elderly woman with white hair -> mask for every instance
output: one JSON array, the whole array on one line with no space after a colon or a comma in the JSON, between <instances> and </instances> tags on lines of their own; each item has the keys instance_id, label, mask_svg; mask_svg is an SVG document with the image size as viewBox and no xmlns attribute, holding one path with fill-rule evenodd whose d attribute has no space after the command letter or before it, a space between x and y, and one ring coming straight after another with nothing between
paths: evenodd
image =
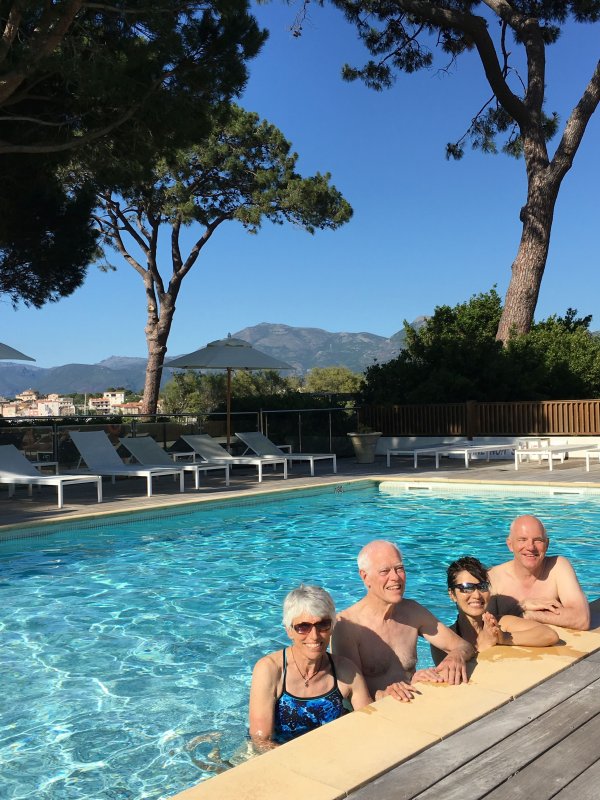
<instances>
[{"instance_id":1,"label":"elderly woman with white hair","mask_svg":"<svg viewBox=\"0 0 600 800\"><path fill-rule=\"evenodd\" d=\"M351 660L327 652L336 617L334 602L329 594L321 587L301 585L286 596L283 606L283 623L292 645L267 655L257 662L254 668L250 693L249 714L249 733L254 744L261 750L270 749L342 716L346 711L344 700L357 709L369 704L372 700L363 677Z\"/></svg>"}]
</instances>

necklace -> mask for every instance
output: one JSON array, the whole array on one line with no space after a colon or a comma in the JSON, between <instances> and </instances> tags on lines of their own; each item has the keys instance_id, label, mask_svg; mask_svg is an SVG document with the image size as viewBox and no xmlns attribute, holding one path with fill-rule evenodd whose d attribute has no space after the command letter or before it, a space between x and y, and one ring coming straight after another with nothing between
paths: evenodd
<instances>
[{"instance_id":1,"label":"necklace","mask_svg":"<svg viewBox=\"0 0 600 800\"><path fill-rule=\"evenodd\" d=\"M318 663L318 667L312 675L308 676L308 669L306 674L303 674L298 665L296 661L294 653L293 648L290 648L293 660L296 667L304 682L305 687L308 687L310 681L320 672L323 656L321 655Z\"/></svg>"}]
</instances>

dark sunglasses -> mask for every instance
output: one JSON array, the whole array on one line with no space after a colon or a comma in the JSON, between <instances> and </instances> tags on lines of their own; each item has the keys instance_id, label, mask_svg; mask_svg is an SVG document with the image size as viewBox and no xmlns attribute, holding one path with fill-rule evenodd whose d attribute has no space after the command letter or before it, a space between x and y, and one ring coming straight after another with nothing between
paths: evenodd
<instances>
[{"instance_id":1,"label":"dark sunglasses","mask_svg":"<svg viewBox=\"0 0 600 800\"><path fill-rule=\"evenodd\" d=\"M332 623L331 619L324 619L314 623L304 622L298 623L292 626L296 633L302 635L306 635L310 633L313 627L320 633L327 632L331 629Z\"/></svg>"},{"instance_id":2,"label":"dark sunglasses","mask_svg":"<svg viewBox=\"0 0 600 800\"><path fill-rule=\"evenodd\" d=\"M483 582L475 583L467 582L453 585L453 589L457 590L465 594L470 594L477 590L481 592L485 592L489 591L490 587L489 581L481 581Z\"/></svg>"}]
</instances>

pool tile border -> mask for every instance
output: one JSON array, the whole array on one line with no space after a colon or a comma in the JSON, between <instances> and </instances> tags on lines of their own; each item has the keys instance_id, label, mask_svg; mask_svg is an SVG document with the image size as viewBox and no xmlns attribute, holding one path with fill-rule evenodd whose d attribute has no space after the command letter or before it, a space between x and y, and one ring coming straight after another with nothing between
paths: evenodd
<instances>
[{"instance_id":1,"label":"pool tile border","mask_svg":"<svg viewBox=\"0 0 600 800\"><path fill-rule=\"evenodd\" d=\"M514 482L444 479L369 476L356 478L320 481L309 486L256 488L250 491L243 489L216 498L209 496L188 496L177 501L150 507L135 507L121 510L91 511L78 514L75 518L61 515L40 523L25 522L12 524L0 527L0 542L23 538L46 537L59 530L85 530L118 525L125 519L133 522L189 515L199 511L255 505L265 503L277 502L283 496L312 496L332 492L361 491L377 486L381 492L397 495L414 491L451 494L526 496L530 495L588 497L600 496L600 488L585 484L563 483Z\"/></svg>"},{"instance_id":2,"label":"pool tile border","mask_svg":"<svg viewBox=\"0 0 600 800\"><path fill-rule=\"evenodd\" d=\"M282 492L286 496L317 496L327 494L341 494L377 488L377 482L369 478L362 478L315 485L258 491L249 494L243 493L217 498L194 498L186 502L153 507L90 513L76 517L57 517L42 523L21 523L0 527L0 542L18 539L50 536L58 531L85 530L117 526L125 522L133 523L190 515L200 512L259 505L265 503L275 503L282 499Z\"/></svg>"},{"instance_id":3,"label":"pool tile border","mask_svg":"<svg viewBox=\"0 0 600 800\"><path fill-rule=\"evenodd\" d=\"M554 496L591 497L600 497L600 488L577 484L546 484L526 482L520 483L510 482L456 481L445 480L419 479L406 480L405 478L387 478L378 480L380 491L395 495L399 495L413 491L450 494L526 496L531 495Z\"/></svg>"}]
</instances>

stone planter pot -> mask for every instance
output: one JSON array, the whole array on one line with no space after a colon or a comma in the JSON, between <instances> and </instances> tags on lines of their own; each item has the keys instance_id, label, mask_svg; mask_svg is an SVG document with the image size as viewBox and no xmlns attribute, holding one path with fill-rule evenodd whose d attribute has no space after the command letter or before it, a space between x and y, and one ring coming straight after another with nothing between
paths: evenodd
<instances>
[{"instance_id":1,"label":"stone planter pot","mask_svg":"<svg viewBox=\"0 0 600 800\"><path fill-rule=\"evenodd\" d=\"M352 432L347 434L351 441L354 448L357 463L374 463L375 459L375 453L377 442L382 435L382 432L357 433Z\"/></svg>"}]
</instances>

